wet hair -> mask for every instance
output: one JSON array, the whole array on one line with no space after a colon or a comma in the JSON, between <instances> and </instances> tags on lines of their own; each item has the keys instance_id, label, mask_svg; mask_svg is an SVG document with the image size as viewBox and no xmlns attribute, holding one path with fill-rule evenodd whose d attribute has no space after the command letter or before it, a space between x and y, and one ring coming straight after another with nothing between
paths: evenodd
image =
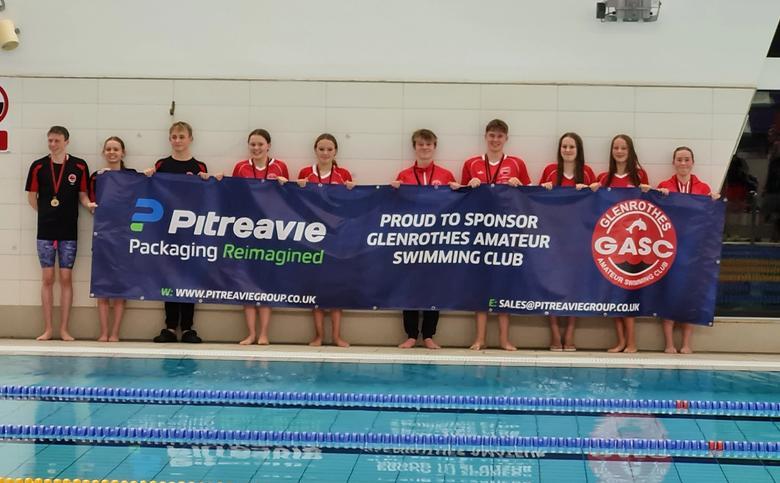
<instances>
[{"instance_id":1,"label":"wet hair","mask_svg":"<svg viewBox=\"0 0 780 483\"><path fill-rule=\"evenodd\" d=\"M681 146L676 148L673 152L672 160L674 161L676 154L680 151L687 151L690 153L692 162L696 163L695 162L695 158L692 149L686 146Z\"/></svg>"},{"instance_id":2,"label":"wet hair","mask_svg":"<svg viewBox=\"0 0 780 483\"><path fill-rule=\"evenodd\" d=\"M438 146L437 145L438 138L434 132L428 129L418 129L412 134L411 138L412 142L412 146L415 147L417 140L421 140L429 142L433 142L434 146Z\"/></svg>"},{"instance_id":3,"label":"wet hair","mask_svg":"<svg viewBox=\"0 0 780 483\"><path fill-rule=\"evenodd\" d=\"M186 130L190 138L192 138L193 132L192 126L188 123L183 121L177 121L170 126L169 132L169 136L176 130Z\"/></svg>"},{"instance_id":4,"label":"wet hair","mask_svg":"<svg viewBox=\"0 0 780 483\"><path fill-rule=\"evenodd\" d=\"M47 136L54 134L62 135L66 141L70 140L69 139L69 133L68 129L62 126L61 126L56 125L51 127L47 133Z\"/></svg>"},{"instance_id":5,"label":"wet hair","mask_svg":"<svg viewBox=\"0 0 780 483\"><path fill-rule=\"evenodd\" d=\"M502 120L498 119L493 119L486 125L485 132L486 134L491 131L497 131L508 135L509 129L507 123Z\"/></svg>"},{"instance_id":6,"label":"wet hair","mask_svg":"<svg viewBox=\"0 0 780 483\"><path fill-rule=\"evenodd\" d=\"M577 133L571 132L566 132L559 139L557 155L557 168L556 172L557 176L556 185L560 186L564 177L564 161L561 152L562 141L566 138L570 138L574 140L576 146L577 152L575 159L575 163L574 180L576 184L580 184L584 183L584 169L585 163L583 143L582 139Z\"/></svg>"},{"instance_id":7,"label":"wet hair","mask_svg":"<svg viewBox=\"0 0 780 483\"><path fill-rule=\"evenodd\" d=\"M626 170L630 180L633 185L638 187L640 183L639 169L641 168L633 141L630 136L623 134L617 134L612 140L610 144L610 154L608 175L606 181L606 186L610 186L617 169L617 163L613 156L613 148L616 140L621 139L626 142L628 149L628 154L626 162Z\"/></svg>"},{"instance_id":8,"label":"wet hair","mask_svg":"<svg viewBox=\"0 0 780 483\"><path fill-rule=\"evenodd\" d=\"M117 136L109 136L104 142L103 147L103 151L105 151L106 146L108 142L113 141L114 141L120 144L120 145L123 152L124 154L126 150L124 141L119 137ZM120 159L120 168L124 170L125 166L124 159Z\"/></svg>"},{"instance_id":9,"label":"wet hair","mask_svg":"<svg viewBox=\"0 0 780 483\"><path fill-rule=\"evenodd\" d=\"M264 138L269 145L271 142L271 136L269 132L267 130L263 129L254 129L253 131L249 133L247 140L248 143L252 136L260 136Z\"/></svg>"}]
</instances>

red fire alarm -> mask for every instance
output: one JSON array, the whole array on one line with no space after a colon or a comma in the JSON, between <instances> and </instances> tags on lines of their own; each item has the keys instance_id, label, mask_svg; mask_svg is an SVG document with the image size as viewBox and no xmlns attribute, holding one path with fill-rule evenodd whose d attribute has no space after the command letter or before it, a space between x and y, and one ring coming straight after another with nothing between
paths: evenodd
<instances>
[{"instance_id":1,"label":"red fire alarm","mask_svg":"<svg viewBox=\"0 0 780 483\"><path fill-rule=\"evenodd\" d=\"M7 151L8 149L8 132L6 131L0 131L0 151Z\"/></svg>"}]
</instances>

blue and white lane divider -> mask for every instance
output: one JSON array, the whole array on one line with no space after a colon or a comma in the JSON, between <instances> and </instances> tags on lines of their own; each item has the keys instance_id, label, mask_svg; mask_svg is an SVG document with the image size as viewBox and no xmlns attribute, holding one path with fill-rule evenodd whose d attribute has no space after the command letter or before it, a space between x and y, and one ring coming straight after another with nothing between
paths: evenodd
<instances>
[{"instance_id":1,"label":"blue and white lane divider","mask_svg":"<svg viewBox=\"0 0 780 483\"><path fill-rule=\"evenodd\" d=\"M192 446L306 447L366 453L430 454L469 456L491 454L497 457L526 457L530 454L566 454L656 456L714 458L712 457L780 460L780 442L717 441L632 438L628 439L612 438L485 436L355 433L288 431L226 430L202 429L32 425L0 425L0 441L90 444L105 444L163 446Z\"/></svg>"},{"instance_id":2,"label":"blue and white lane divider","mask_svg":"<svg viewBox=\"0 0 780 483\"><path fill-rule=\"evenodd\" d=\"M780 402L638 399L493 396L431 395L358 393L251 391L192 389L166 389L103 387L31 386L6 385L0 387L0 399L109 403L201 405L272 407L302 407L325 408L432 411L519 412L561 412L602 414L607 413L717 416L771 419L780 419Z\"/></svg>"}]
</instances>

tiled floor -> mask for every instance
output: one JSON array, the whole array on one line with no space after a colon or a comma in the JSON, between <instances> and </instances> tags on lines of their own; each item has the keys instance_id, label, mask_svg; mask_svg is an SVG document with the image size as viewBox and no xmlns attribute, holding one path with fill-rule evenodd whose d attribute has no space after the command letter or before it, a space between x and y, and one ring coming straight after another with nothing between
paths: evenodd
<instances>
[{"instance_id":1,"label":"tiled floor","mask_svg":"<svg viewBox=\"0 0 780 483\"><path fill-rule=\"evenodd\" d=\"M604 367L671 368L764 371L780 371L780 354L704 353L671 356L657 352L645 352L637 354L607 354L603 352L554 353L547 351L522 350L511 353L499 350L472 351L467 349L445 349L434 351L419 348L404 350L393 347L354 346L349 348L325 347L314 348L297 345L273 345L260 348L253 346L240 346L233 344L200 344L196 346L177 344L164 345L141 342L124 342L117 344L108 344L89 341L64 342L58 341L41 342L28 340L0 339L0 354L60 355L116 357L136 357L263 360L351 362L366 363L396 363L501 365L506 366Z\"/></svg>"}]
</instances>

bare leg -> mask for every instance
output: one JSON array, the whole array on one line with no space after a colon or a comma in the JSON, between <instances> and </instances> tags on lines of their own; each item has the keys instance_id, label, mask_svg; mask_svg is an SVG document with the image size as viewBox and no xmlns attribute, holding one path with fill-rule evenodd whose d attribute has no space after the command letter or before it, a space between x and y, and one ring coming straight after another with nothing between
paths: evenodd
<instances>
[{"instance_id":1,"label":"bare leg","mask_svg":"<svg viewBox=\"0 0 780 483\"><path fill-rule=\"evenodd\" d=\"M683 354L692 354L693 352L691 348L691 339L694 327L693 324L687 323L682 323L682 331L683 335L682 344L680 351Z\"/></svg>"},{"instance_id":2,"label":"bare leg","mask_svg":"<svg viewBox=\"0 0 780 483\"><path fill-rule=\"evenodd\" d=\"M515 351L518 349L509 342L509 314L503 313L498 314L499 331L499 335L500 345L504 350L511 351Z\"/></svg>"},{"instance_id":3,"label":"bare leg","mask_svg":"<svg viewBox=\"0 0 780 483\"><path fill-rule=\"evenodd\" d=\"M313 312L314 325L316 334L314 339L308 344L311 346L322 346L323 336L324 310L320 309L314 309Z\"/></svg>"},{"instance_id":4,"label":"bare leg","mask_svg":"<svg viewBox=\"0 0 780 483\"><path fill-rule=\"evenodd\" d=\"M253 344L256 338L256 313L255 306L251 305L245 305L243 308L246 323L248 331L248 336L244 339L239 342L240 345L244 345Z\"/></svg>"},{"instance_id":5,"label":"bare leg","mask_svg":"<svg viewBox=\"0 0 780 483\"><path fill-rule=\"evenodd\" d=\"M340 331L341 325L342 309L332 309L331 314L333 334L332 333L334 345L335 344L340 347L349 347L350 344L341 338Z\"/></svg>"},{"instance_id":6,"label":"bare leg","mask_svg":"<svg viewBox=\"0 0 780 483\"><path fill-rule=\"evenodd\" d=\"M626 344L625 348L623 352L628 353L634 353L639 352L636 345L635 334L635 317L624 317L625 332Z\"/></svg>"},{"instance_id":7,"label":"bare leg","mask_svg":"<svg viewBox=\"0 0 780 483\"><path fill-rule=\"evenodd\" d=\"M99 298L97 304L98 302L98 308L100 328L100 335L97 341L103 342L107 342L109 337L108 333L109 331L108 322L110 307L109 303L109 299L105 298Z\"/></svg>"},{"instance_id":8,"label":"bare leg","mask_svg":"<svg viewBox=\"0 0 780 483\"><path fill-rule=\"evenodd\" d=\"M35 340L51 340L53 330L52 323L53 299L53 286L55 279L55 269L52 267L42 268L41 300L45 325L44 332Z\"/></svg>"},{"instance_id":9,"label":"bare leg","mask_svg":"<svg viewBox=\"0 0 780 483\"><path fill-rule=\"evenodd\" d=\"M470 348L470 349L475 350L480 350L484 348L486 339L486 334L487 312L476 312L476 336L474 341Z\"/></svg>"},{"instance_id":10,"label":"bare leg","mask_svg":"<svg viewBox=\"0 0 780 483\"><path fill-rule=\"evenodd\" d=\"M570 315L567 319L567 325L564 337L564 344L563 348L568 351L576 350L576 346L574 342L574 334L576 326L576 317Z\"/></svg>"},{"instance_id":11,"label":"bare leg","mask_svg":"<svg viewBox=\"0 0 780 483\"><path fill-rule=\"evenodd\" d=\"M125 299L115 299L114 302L113 312L114 316L113 323L110 334L109 338L109 342L119 342L119 333L121 326L122 319L125 306Z\"/></svg>"},{"instance_id":12,"label":"bare leg","mask_svg":"<svg viewBox=\"0 0 780 483\"><path fill-rule=\"evenodd\" d=\"M268 332L268 328L270 323L271 313L271 307L267 306L262 306L258 308L260 323L260 330L257 342L257 344L262 345L269 345Z\"/></svg>"},{"instance_id":13,"label":"bare leg","mask_svg":"<svg viewBox=\"0 0 780 483\"><path fill-rule=\"evenodd\" d=\"M676 354L677 350L674 345L673 333L675 321L668 319L664 319L662 322L664 338L665 340L665 347L664 352L670 354Z\"/></svg>"},{"instance_id":14,"label":"bare leg","mask_svg":"<svg viewBox=\"0 0 780 483\"><path fill-rule=\"evenodd\" d=\"M560 331L558 324L558 316L550 316L549 319L550 327L550 331L551 335L549 348L553 351L558 351L562 350L561 336Z\"/></svg>"},{"instance_id":15,"label":"bare leg","mask_svg":"<svg viewBox=\"0 0 780 483\"><path fill-rule=\"evenodd\" d=\"M622 352L626 346L626 342L625 335L624 331L623 318L615 318L615 327L617 339L617 345L607 350L607 352L612 353Z\"/></svg>"},{"instance_id":16,"label":"bare leg","mask_svg":"<svg viewBox=\"0 0 780 483\"><path fill-rule=\"evenodd\" d=\"M72 270L60 268L60 287L61 291L60 306L61 313L60 334L62 341L72 341L76 339L69 333L69 319L73 296L72 283Z\"/></svg>"}]
</instances>

